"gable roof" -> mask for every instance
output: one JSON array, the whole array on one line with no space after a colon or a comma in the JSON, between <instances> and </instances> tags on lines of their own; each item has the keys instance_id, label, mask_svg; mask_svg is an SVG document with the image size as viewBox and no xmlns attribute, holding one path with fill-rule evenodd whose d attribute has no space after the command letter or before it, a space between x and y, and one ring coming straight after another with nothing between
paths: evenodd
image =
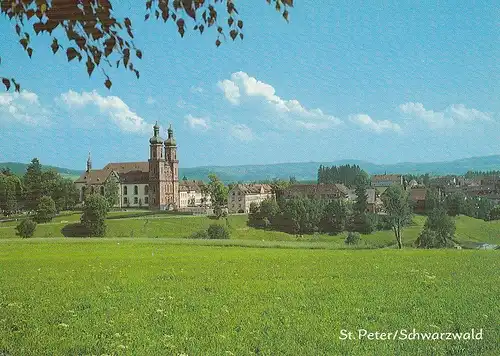
<instances>
[{"instance_id":1,"label":"gable roof","mask_svg":"<svg viewBox=\"0 0 500 356\"><path fill-rule=\"evenodd\" d=\"M236 189L246 194L261 194L261 192L266 193L271 193L272 189L271 185L267 184L236 184L233 189Z\"/></svg>"},{"instance_id":2,"label":"gable roof","mask_svg":"<svg viewBox=\"0 0 500 356\"><path fill-rule=\"evenodd\" d=\"M121 162L117 163L109 163L102 169L110 171L112 170L120 174L121 173L126 173L132 171L136 171L149 172L149 163L147 162Z\"/></svg>"},{"instance_id":3,"label":"gable roof","mask_svg":"<svg viewBox=\"0 0 500 356\"><path fill-rule=\"evenodd\" d=\"M148 184L149 182L149 172L137 171L128 171L130 172L119 173L119 179L121 183L132 184Z\"/></svg>"},{"instance_id":4,"label":"gable roof","mask_svg":"<svg viewBox=\"0 0 500 356\"><path fill-rule=\"evenodd\" d=\"M90 170L90 172L84 172L74 183L103 184L112 172L116 172L119 176L121 182L126 183L148 183L149 166L149 162L122 162L120 163L108 163L103 169L95 170Z\"/></svg>"},{"instance_id":5,"label":"gable roof","mask_svg":"<svg viewBox=\"0 0 500 356\"><path fill-rule=\"evenodd\" d=\"M398 174L386 174L382 175L372 175L371 180L374 181L400 181L402 177L402 175Z\"/></svg>"},{"instance_id":6,"label":"gable roof","mask_svg":"<svg viewBox=\"0 0 500 356\"><path fill-rule=\"evenodd\" d=\"M190 191L201 192L202 188L205 184L203 181L188 180L184 180L179 182L179 190L182 191Z\"/></svg>"},{"instance_id":7,"label":"gable roof","mask_svg":"<svg viewBox=\"0 0 500 356\"><path fill-rule=\"evenodd\" d=\"M410 199L414 201L425 201L426 199L427 189L425 188L414 188L410 190Z\"/></svg>"},{"instance_id":8,"label":"gable roof","mask_svg":"<svg viewBox=\"0 0 500 356\"><path fill-rule=\"evenodd\" d=\"M90 170L89 172L85 172L74 182L76 183L97 184L103 184L109 176L111 173L111 171L106 171L102 169L100 170Z\"/></svg>"}]
</instances>

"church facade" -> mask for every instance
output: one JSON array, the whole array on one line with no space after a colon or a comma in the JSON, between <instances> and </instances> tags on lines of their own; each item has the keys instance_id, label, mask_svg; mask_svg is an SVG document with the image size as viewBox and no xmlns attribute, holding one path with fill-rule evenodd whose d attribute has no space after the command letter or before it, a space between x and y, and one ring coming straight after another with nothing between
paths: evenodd
<instances>
[{"instance_id":1,"label":"church facade","mask_svg":"<svg viewBox=\"0 0 500 356\"><path fill-rule=\"evenodd\" d=\"M119 186L119 199L114 206L119 208L132 207L146 207L152 210L172 210L181 208L180 201L178 171L179 161L177 157L177 147L171 125L168 130L168 136L165 141L159 136L160 128L156 122L153 128L153 135L149 141L149 160L145 162L132 162L110 163L101 169L93 169L90 154L87 163L86 171L74 182L80 193L80 201L82 202L87 191L105 195L106 182L111 179L116 180Z\"/></svg>"}]
</instances>

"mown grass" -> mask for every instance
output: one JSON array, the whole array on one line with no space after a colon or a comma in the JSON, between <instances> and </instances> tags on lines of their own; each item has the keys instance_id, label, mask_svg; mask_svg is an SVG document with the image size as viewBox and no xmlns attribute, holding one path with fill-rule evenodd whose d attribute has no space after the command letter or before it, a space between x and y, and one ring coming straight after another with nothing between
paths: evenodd
<instances>
[{"instance_id":1,"label":"mown grass","mask_svg":"<svg viewBox=\"0 0 500 356\"><path fill-rule=\"evenodd\" d=\"M284 241L296 241L329 243L333 246L342 247L346 236L345 233L334 236L322 234L305 235L301 237L277 231L257 229L247 226L247 215L231 215L227 220L223 219L218 221L207 217L164 214L152 214L148 212L141 212L142 216L135 216L138 211L130 211L126 212L111 212L110 217L107 221L107 237L122 237L177 238L187 238L194 232L208 228L209 224L216 223L226 225L230 231L233 240ZM457 229L455 239L458 243L481 242L500 244L500 221L487 222L460 215L456 220ZM38 225L34 237L70 237L79 236L74 224L78 223L80 218L80 212L70 212L55 218L51 223ZM392 230L378 231L368 235L363 235L359 248L378 248L394 246L395 240ZM411 247L421 231L426 218L417 214L413 219L413 223L403 230L403 242L405 246ZM0 224L0 238L14 238L16 221Z\"/></svg>"},{"instance_id":2,"label":"mown grass","mask_svg":"<svg viewBox=\"0 0 500 356\"><path fill-rule=\"evenodd\" d=\"M497 251L469 251L367 250L345 251L291 249L265 249L175 245L171 239L49 239L21 240L0 240L0 353L15 355L180 355L243 355L252 354L275 355L417 355L497 355L500 337L498 295L500 260ZM355 331L361 329L392 332L397 329L416 329L421 332L455 332L483 328L484 339L467 341L339 341L340 329Z\"/></svg>"},{"instance_id":3,"label":"mown grass","mask_svg":"<svg viewBox=\"0 0 500 356\"><path fill-rule=\"evenodd\" d=\"M107 222L107 236L115 237L185 238L197 231L208 228L209 225L214 223L226 225L230 229L232 239L239 240L282 241L296 241L329 243L333 246L342 247L346 236L345 233L334 236L322 234L305 235L299 238L293 235L277 231L257 229L247 226L247 215L231 215L227 220L223 219L218 221L202 216L194 216L178 215L162 213L156 214L146 211L115 211L110 213ZM467 244L482 242L494 244L500 244L500 221L493 221L487 222L465 216L460 216L455 219L457 228L455 238L458 243ZM71 237L80 236L78 230L75 226L80 220L81 212L67 212L55 218L51 223L38 225L34 237ZM386 231L378 231L368 235L363 235L359 248L378 248L394 246L395 240L393 232L388 230ZM412 247L420 232L425 222L425 216L417 215L413 219L413 223L403 230L403 242L405 246ZM0 238L15 238L15 222L0 223Z\"/></svg>"}]
</instances>

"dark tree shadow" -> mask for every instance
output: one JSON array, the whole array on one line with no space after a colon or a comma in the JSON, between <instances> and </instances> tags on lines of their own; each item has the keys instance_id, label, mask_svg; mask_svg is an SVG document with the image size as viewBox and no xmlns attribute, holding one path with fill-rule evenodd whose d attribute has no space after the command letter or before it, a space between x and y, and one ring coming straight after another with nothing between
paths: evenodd
<instances>
[{"instance_id":1,"label":"dark tree shadow","mask_svg":"<svg viewBox=\"0 0 500 356\"><path fill-rule=\"evenodd\" d=\"M87 230L82 224L78 223L72 223L74 224L69 224L65 226L61 229L61 233L66 237L86 237L88 236L88 232Z\"/></svg>"}]
</instances>

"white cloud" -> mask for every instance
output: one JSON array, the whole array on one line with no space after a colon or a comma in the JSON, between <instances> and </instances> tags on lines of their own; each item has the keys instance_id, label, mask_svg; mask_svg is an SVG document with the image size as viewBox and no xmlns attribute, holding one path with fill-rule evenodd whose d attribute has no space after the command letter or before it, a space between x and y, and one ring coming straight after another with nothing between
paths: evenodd
<instances>
[{"instance_id":1,"label":"white cloud","mask_svg":"<svg viewBox=\"0 0 500 356\"><path fill-rule=\"evenodd\" d=\"M185 116L185 120L192 129L196 129L207 130L209 127L208 119L207 118L199 117L195 117L190 114Z\"/></svg>"},{"instance_id":2,"label":"white cloud","mask_svg":"<svg viewBox=\"0 0 500 356\"><path fill-rule=\"evenodd\" d=\"M422 103L409 102L404 104L399 105L398 109L402 113L409 116L411 118L419 119L424 121L432 128L438 129L439 128L448 128L458 123L463 122L488 121L492 119L490 114L479 111L475 109L468 109L462 104L454 104L441 111L426 110Z\"/></svg>"},{"instance_id":3,"label":"white cloud","mask_svg":"<svg viewBox=\"0 0 500 356\"><path fill-rule=\"evenodd\" d=\"M204 91L205 90L201 87L197 86L192 86L190 89L191 92L195 94L202 94Z\"/></svg>"},{"instance_id":4,"label":"white cloud","mask_svg":"<svg viewBox=\"0 0 500 356\"><path fill-rule=\"evenodd\" d=\"M291 122L285 121L284 123L288 126L295 123L296 126L310 130L324 129L338 125L343 121L333 116L325 114L321 109L307 109L296 99L285 100L276 95L274 87L269 84L260 81L244 72L239 71L232 74L230 79L226 79L218 82L218 88L223 91L225 98L234 105L239 105L243 94L249 97L259 97L264 99L266 103L275 109L278 114L293 119Z\"/></svg>"},{"instance_id":5,"label":"white cloud","mask_svg":"<svg viewBox=\"0 0 500 356\"><path fill-rule=\"evenodd\" d=\"M231 135L237 139L241 141L248 142L254 139L253 131L246 125L244 124L238 124L236 125L231 126L230 131Z\"/></svg>"},{"instance_id":6,"label":"white cloud","mask_svg":"<svg viewBox=\"0 0 500 356\"><path fill-rule=\"evenodd\" d=\"M152 105L156 103L156 101L153 97L149 96L146 101L146 102L148 105Z\"/></svg>"},{"instance_id":7,"label":"white cloud","mask_svg":"<svg viewBox=\"0 0 500 356\"><path fill-rule=\"evenodd\" d=\"M401 132L401 128L399 124L392 122L388 120L383 120L377 121L372 119L369 115L363 114L358 114L356 115L350 115L349 117L350 121L366 129L371 130L377 133L381 133L385 131Z\"/></svg>"},{"instance_id":8,"label":"white cloud","mask_svg":"<svg viewBox=\"0 0 500 356\"><path fill-rule=\"evenodd\" d=\"M130 109L127 104L122 101L118 96L102 96L95 91L78 93L71 90L66 93L61 94L59 98L68 108L73 109L83 108L87 106L94 106L98 108L101 113L105 115L119 127L122 131L129 132L145 133L151 130L150 125L146 123L144 119Z\"/></svg>"},{"instance_id":9,"label":"white cloud","mask_svg":"<svg viewBox=\"0 0 500 356\"><path fill-rule=\"evenodd\" d=\"M8 92L0 93L0 119L9 123L14 121L31 125L45 125L49 124L48 116L50 111L42 106L36 93L31 92L23 89L20 93L16 92L10 93Z\"/></svg>"},{"instance_id":10,"label":"white cloud","mask_svg":"<svg viewBox=\"0 0 500 356\"><path fill-rule=\"evenodd\" d=\"M228 101L235 105L239 104L240 100L240 91L238 86L233 82L229 80L225 79L226 80L220 81L217 83L218 87L223 91L225 96Z\"/></svg>"}]
</instances>

